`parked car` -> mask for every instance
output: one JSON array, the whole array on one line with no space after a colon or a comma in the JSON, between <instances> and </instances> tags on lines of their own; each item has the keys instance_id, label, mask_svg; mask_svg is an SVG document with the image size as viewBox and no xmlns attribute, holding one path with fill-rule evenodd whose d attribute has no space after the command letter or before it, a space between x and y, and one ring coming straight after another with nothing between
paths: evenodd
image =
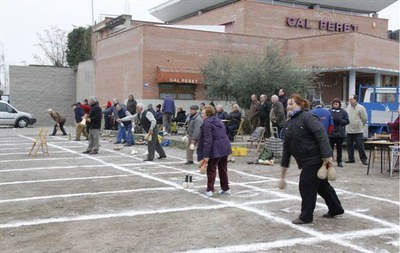
<instances>
[{"instance_id":1,"label":"parked car","mask_svg":"<svg viewBox=\"0 0 400 253\"><path fill-rule=\"evenodd\" d=\"M0 125L13 125L17 127L23 128L29 126L27 125L32 125L36 122L36 118L34 118L32 114L20 111L6 102L1 100L0 101Z\"/></svg>"}]
</instances>

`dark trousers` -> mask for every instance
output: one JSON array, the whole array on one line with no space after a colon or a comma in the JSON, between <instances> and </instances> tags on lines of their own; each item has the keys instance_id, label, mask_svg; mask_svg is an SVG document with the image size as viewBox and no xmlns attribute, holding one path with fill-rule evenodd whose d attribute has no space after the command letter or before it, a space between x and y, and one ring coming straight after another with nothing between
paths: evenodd
<instances>
[{"instance_id":1,"label":"dark trousers","mask_svg":"<svg viewBox=\"0 0 400 253\"><path fill-rule=\"evenodd\" d=\"M226 131L230 141L234 141L235 132L238 128L240 126L236 125L227 125L226 127Z\"/></svg>"},{"instance_id":2,"label":"dark trousers","mask_svg":"<svg viewBox=\"0 0 400 253\"><path fill-rule=\"evenodd\" d=\"M148 141L148 155L147 159L152 160L154 159L155 151L162 157L166 157L166 154L159 142L158 139L158 128L156 127L153 131L152 139L149 143Z\"/></svg>"},{"instance_id":3,"label":"dark trousers","mask_svg":"<svg viewBox=\"0 0 400 253\"><path fill-rule=\"evenodd\" d=\"M322 160L321 163L307 167L303 168L300 175L299 189L302 200L301 206L301 210L300 219L306 222L313 222L313 213L316 205L317 195L318 194L324 199L326 204L328 207L328 213L333 215L340 214L344 211L335 191L333 187L329 184L328 180L322 180L317 177L317 172L322 164Z\"/></svg>"},{"instance_id":4,"label":"dark trousers","mask_svg":"<svg viewBox=\"0 0 400 253\"><path fill-rule=\"evenodd\" d=\"M354 156L354 143L355 141L355 145L358 150L360 159L362 161L367 161L367 156L365 152L364 146L363 135L362 133L359 133L355 134L347 134L346 145L348 156L348 160L351 161L355 161Z\"/></svg>"},{"instance_id":5,"label":"dark trousers","mask_svg":"<svg viewBox=\"0 0 400 253\"><path fill-rule=\"evenodd\" d=\"M64 126L65 122L61 122L63 123L59 123L59 127L63 134L63 135L67 135L67 134L63 126ZM57 126L57 122L54 126L52 135L56 135L58 124Z\"/></svg>"},{"instance_id":6,"label":"dark trousers","mask_svg":"<svg viewBox=\"0 0 400 253\"><path fill-rule=\"evenodd\" d=\"M269 123L269 119L260 119L260 126L264 127L265 129L264 137L267 138L271 137L270 127Z\"/></svg>"},{"instance_id":7,"label":"dark trousers","mask_svg":"<svg viewBox=\"0 0 400 253\"><path fill-rule=\"evenodd\" d=\"M337 155L336 159L338 163L341 162L342 162L342 145L344 141L344 138L340 137L336 138L330 137L329 140L332 150L334 150L334 145L336 144Z\"/></svg>"},{"instance_id":8,"label":"dark trousers","mask_svg":"<svg viewBox=\"0 0 400 253\"><path fill-rule=\"evenodd\" d=\"M214 186L216 175L216 170L218 167L218 172L219 176L221 189L224 191L230 190L229 186L227 170L227 160L228 156L224 156L224 157L209 159L208 163L207 172L207 191L211 191L214 192Z\"/></svg>"},{"instance_id":9,"label":"dark trousers","mask_svg":"<svg viewBox=\"0 0 400 253\"><path fill-rule=\"evenodd\" d=\"M273 137L280 138L280 134L283 127L276 123L272 123L272 127L276 127L278 132L277 131L277 136L275 136Z\"/></svg>"}]
</instances>

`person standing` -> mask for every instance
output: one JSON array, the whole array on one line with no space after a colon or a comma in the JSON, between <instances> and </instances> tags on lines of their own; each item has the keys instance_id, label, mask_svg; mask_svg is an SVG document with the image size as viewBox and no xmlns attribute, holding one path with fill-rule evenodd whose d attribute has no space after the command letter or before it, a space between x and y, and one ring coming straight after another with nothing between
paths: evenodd
<instances>
[{"instance_id":1,"label":"person standing","mask_svg":"<svg viewBox=\"0 0 400 253\"><path fill-rule=\"evenodd\" d=\"M171 132L171 128L172 118L175 114L175 104L174 100L169 96L171 95L166 95L164 98L164 102L162 107L163 117L163 125L164 131L166 131L170 136Z\"/></svg>"},{"instance_id":2,"label":"person standing","mask_svg":"<svg viewBox=\"0 0 400 253\"><path fill-rule=\"evenodd\" d=\"M58 129L61 130L64 136L67 135L67 134L64 128L64 125L66 121L66 118L62 116L62 115L55 111L53 111L50 107L47 111L55 122L56 122L54 126L52 134L49 135L51 136L55 136Z\"/></svg>"},{"instance_id":3,"label":"person standing","mask_svg":"<svg viewBox=\"0 0 400 253\"><path fill-rule=\"evenodd\" d=\"M202 109L201 115L203 122L201 129L200 139L197 151L198 156L198 160L204 160L207 164L207 189L205 194L209 197L212 197L214 192L214 186L217 167L220 181L221 189L218 193L228 195L232 193L229 186L227 165L228 157L232 152L230 143L225 130L225 127L221 120L215 116L215 110L212 106L208 105Z\"/></svg>"},{"instance_id":4,"label":"person standing","mask_svg":"<svg viewBox=\"0 0 400 253\"><path fill-rule=\"evenodd\" d=\"M270 119L273 127L277 128L277 136L274 137L278 138L280 137L280 133L282 128L285 123L285 112L283 106L283 105L280 101L279 103L278 96L276 95L272 95L271 99L272 105L270 112Z\"/></svg>"},{"instance_id":5,"label":"person standing","mask_svg":"<svg viewBox=\"0 0 400 253\"><path fill-rule=\"evenodd\" d=\"M318 117L321 121L321 122L328 134L329 134L333 131L334 125L334 123L330 112L329 111L324 109L320 101L318 100L314 101L313 100L312 106L313 104L313 108L310 112L314 115Z\"/></svg>"},{"instance_id":6,"label":"person standing","mask_svg":"<svg viewBox=\"0 0 400 253\"><path fill-rule=\"evenodd\" d=\"M336 159L337 161L338 167L343 167L342 158L342 145L345 139L346 135L346 131L345 126L349 124L349 118L347 112L341 108L341 103L340 99L336 98L332 100L332 107L330 110L331 115L333 119L334 126L333 130L329 135L329 139L332 150L333 150L336 143L337 155Z\"/></svg>"},{"instance_id":7,"label":"person standing","mask_svg":"<svg viewBox=\"0 0 400 253\"><path fill-rule=\"evenodd\" d=\"M307 111L309 106L309 101L302 99L299 95L295 94L290 97L291 107L291 116L285 125L285 136L281 164L282 169L281 174L281 189L285 188L284 182L291 155L295 158L299 169L301 169L299 185L299 188L302 201L301 206L301 214L291 223L300 225L313 222L313 213L316 205L317 193L324 199L328 207L328 212L322 216L326 218L331 218L344 213L343 208L334 189L329 183L327 179L323 180L318 178L317 173L322 165L332 161L332 150L329 144L328 136L322 124L317 118Z\"/></svg>"},{"instance_id":8,"label":"person standing","mask_svg":"<svg viewBox=\"0 0 400 253\"><path fill-rule=\"evenodd\" d=\"M119 123L125 121L139 121L146 132L151 136L151 140L148 141L148 154L147 158L142 161L153 161L155 152L156 150L159 155L158 159L163 159L167 157L165 152L159 142L158 138L158 134L156 120L154 117L153 113L148 111L143 108L145 108L144 104L138 102L136 109L137 113L133 115L126 116L117 120Z\"/></svg>"},{"instance_id":9,"label":"person standing","mask_svg":"<svg viewBox=\"0 0 400 253\"><path fill-rule=\"evenodd\" d=\"M287 117L287 105L288 99L286 95L285 96L285 91L281 88L280 90L279 88L278 94L279 102L281 102L283 106L284 110L285 117Z\"/></svg>"},{"instance_id":10,"label":"person standing","mask_svg":"<svg viewBox=\"0 0 400 253\"><path fill-rule=\"evenodd\" d=\"M248 115L251 126L251 132L255 132L254 131L258 126L259 122L259 118L260 112L259 114L260 106L260 102L258 101L257 96L256 94L252 94L251 97L251 103L249 111L249 115Z\"/></svg>"},{"instance_id":11,"label":"person standing","mask_svg":"<svg viewBox=\"0 0 400 253\"><path fill-rule=\"evenodd\" d=\"M126 110L129 111L130 114L133 115L136 113L136 108L137 104L136 100L135 100L133 95L129 95L126 107Z\"/></svg>"},{"instance_id":12,"label":"person standing","mask_svg":"<svg viewBox=\"0 0 400 253\"><path fill-rule=\"evenodd\" d=\"M186 147L187 161L185 164L193 164L193 156L195 147L197 144L199 140L201 130L200 129L203 123L200 113L198 113L199 108L197 105L194 105L190 106L190 113L188 123L187 133L188 135L188 142Z\"/></svg>"},{"instance_id":13,"label":"person standing","mask_svg":"<svg viewBox=\"0 0 400 253\"><path fill-rule=\"evenodd\" d=\"M263 94L260 97L260 126L264 127L265 128L265 132L264 137L268 138L271 136L270 129L270 116L271 104L268 100L267 95Z\"/></svg>"},{"instance_id":14,"label":"person standing","mask_svg":"<svg viewBox=\"0 0 400 253\"><path fill-rule=\"evenodd\" d=\"M83 134L89 141L89 136L87 132L86 131L86 123L82 124L81 123L83 119L84 114L85 114L83 109L80 107L80 103L79 102L75 104L73 104L73 106L75 118L77 124L76 129L76 136L74 140L76 141L80 141L81 134L83 133Z\"/></svg>"},{"instance_id":15,"label":"person standing","mask_svg":"<svg viewBox=\"0 0 400 253\"><path fill-rule=\"evenodd\" d=\"M85 114L84 118L86 119L88 128L90 129L89 132L89 144L87 150L82 153L89 154L98 154L99 148L100 132L102 116L102 111L98 103L98 102L97 98L93 96L89 100L91 107L89 114Z\"/></svg>"},{"instance_id":16,"label":"person standing","mask_svg":"<svg viewBox=\"0 0 400 253\"><path fill-rule=\"evenodd\" d=\"M367 121L367 113L365 107L361 105L357 102L357 96L352 94L349 98L350 105L345 109L349 116L349 123L346 127L347 138L346 141L346 145L348 156L348 160L344 163L355 163L354 154L354 143L358 150L361 162L365 165L368 165L367 156L365 152L363 138L363 129Z\"/></svg>"}]
</instances>

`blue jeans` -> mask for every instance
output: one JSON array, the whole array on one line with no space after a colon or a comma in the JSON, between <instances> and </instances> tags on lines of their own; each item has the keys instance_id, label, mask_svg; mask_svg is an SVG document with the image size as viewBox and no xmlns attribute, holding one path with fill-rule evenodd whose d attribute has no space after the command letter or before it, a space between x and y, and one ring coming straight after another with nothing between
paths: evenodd
<instances>
[{"instance_id":1,"label":"blue jeans","mask_svg":"<svg viewBox=\"0 0 400 253\"><path fill-rule=\"evenodd\" d=\"M121 143L122 139L125 141L127 140L126 135L125 126L121 126L120 122L118 125L118 129L116 143ZM131 127L133 126L131 125L130 125Z\"/></svg>"},{"instance_id":2,"label":"blue jeans","mask_svg":"<svg viewBox=\"0 0 400 253\"><path fill-rule=\"evenodd\" d=\"M132 131L132 124L125 126L126 136L126 144L129 145L135 145L134 137Z\"/></svg>"}]
</instances>

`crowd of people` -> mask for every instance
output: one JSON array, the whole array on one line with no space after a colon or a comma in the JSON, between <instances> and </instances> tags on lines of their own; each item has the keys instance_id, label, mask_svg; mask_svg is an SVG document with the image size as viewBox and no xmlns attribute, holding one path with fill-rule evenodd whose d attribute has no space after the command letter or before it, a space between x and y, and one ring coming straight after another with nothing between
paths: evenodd
<instances>
[{"instance_id":1,"label":"crowd of people","mask_svg":"<svg viewBox=\"0 0 400 253\"><path fill-rule=\"evenodd\" d=\"M246 116L252 131L261 126L265 128L264 135L283 139L283 154L280 165L282 169L280 188L286 188L285 179L291 156L296 160L300 173L299 191L302 199L300 215L292 223L297 224L312 223L318 193L324 199L329 210L323 217L332 218L345 212L334 189L327 179L322 179L317 176L317 171L322 167L331 165L334 157L333 151L336 146L336 160L338 167L343 167L342 154L342 144L346 138L348 160L344 163L355 163L354 152L354 143L358 151L362 164L368 165L363 142L363 129L367 119L366 109L358 103L356 95L350 95L348 108L344 109L339 98L332 99L330 111L324 108L320 101L315 101L311 104L296 93L287 98L283 89L279 89L278 95L272 95L269 101L267 94L261 94L258 101L257 94L252 94L250 108ZM174 132L174 124L185 124L186 152L186 165L194 164L194 154L197 149L197 160L201 164L206 164L207 183L206 196L213 197L215 179L218 171L221 189L218 194L227 195L231 194L228 177L228 156L232 153L231 144L243 118L239 104L233 104L230 113L226 112L222 105L207 104L191 105L188 115L182 107L176 108L174 99L167 95L162 104L158 104L154 110L152 104L145 105L136 101L134 97L129 95L126 106L115 99L106 103L101 110L96 97L72 105L74 111L76 124L76 136L75 141L79 141L82 134L89 140L88 148L82 153L89 154L98 154L101 124L104 117L104 130L117 129L116 144L135 145L134 127L140 127L146 134L148 153L144 161L153 161L156 151L159 159L166 159L167 155L160 143L158 136L160 132L168 136ZM66 136L64 127L66 119L56 111L48 109L49 114L56 123L51 135L55 135L59 129ZM398 117L394 123L388 122L388 126L392 129L392 141L399 141L398 128Z\"/></svg>"}]
</instances>

